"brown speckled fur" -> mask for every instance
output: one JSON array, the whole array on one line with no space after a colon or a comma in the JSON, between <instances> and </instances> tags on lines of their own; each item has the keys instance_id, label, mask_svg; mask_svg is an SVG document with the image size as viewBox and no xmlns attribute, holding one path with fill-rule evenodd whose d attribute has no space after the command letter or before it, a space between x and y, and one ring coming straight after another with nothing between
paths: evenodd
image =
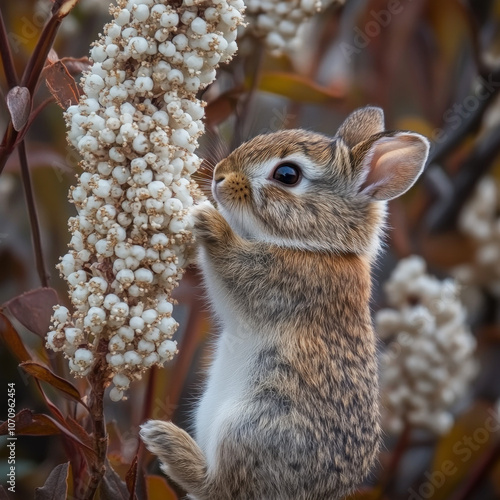
<instances>
[{"instance_id":1,"label":"brown speckled fur","mask_svg":"<svg viewBox=\"0 0 500 500\"><path fill-rule=\"evenodd\" d=\"M364 179L361 168L376 139L383 136L383 113L376 108L366 108L350 116L335 139L304 131L285 131L256 138L236 150L218 165L214 173L221 208L253 215L265 234L262 238L234 230L222 214L210 206L199 206L195 212L195 235L202 249L206 283L216 313L224 326L223 311L231 310L241 324L250 325L258 347L251 366L243 407L235 419L228 416L217 450L216 464L208 464L200 447L188 434L171 423L151 421L144 425L141 434L150 451L158 455L166 473L198 500L336 500L350 494L367 475L377 456L380 438L375 340L369 311L370 265L378 246L378 237L384 215L384 205L359 192ZM264 162L296 155L314 160L314 173L309 173L309 188L301 194L272 182L257 185L253 176ZM303 249L288 241L307 241ZM427 154L414 156L423 164ZM283 243L266 242L267 236Z\"/></svg>"}]
</instances>

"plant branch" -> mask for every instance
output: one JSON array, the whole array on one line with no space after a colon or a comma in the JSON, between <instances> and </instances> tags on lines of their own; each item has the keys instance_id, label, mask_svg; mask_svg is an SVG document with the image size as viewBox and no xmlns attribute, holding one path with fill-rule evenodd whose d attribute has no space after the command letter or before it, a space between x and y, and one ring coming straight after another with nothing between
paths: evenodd
<instances>
[{"instance_id":1,"label":"plant branch","mask_svg":"<svg viewBox=\"0 0 500 500\"><path fill-rule=\"evenodd\" d=\"M408 447L410 440L412 428L407 422L404 428L391 455L389 464L387 468L383 473L381 482L380 483L380 494L377 498L377 500L383 499L393 483L395 477L397 477L397 473L400 462L404 454Z\"/></svg>"},{"instance_id":2,"label":"plant branch","mask_svg":"<svg viewBox=\"0 0 500 500\"><path fill-rule=\"evenodd\" d=\"M47 57L53 45L58 30L63 19L68 14L60 15L60 9L54 12L44 27L37 44L29 60L22 77L22 86L27 87L32 96L36 87L41 73L45 65Z\"/></svg>"},{"instance_id":3,"label":"plant branch","mask_svg":"<svg viewBox=\"0 0 500 500\"><path fill-rule=\"evenodd\" d=\"M500 443L496 443L481 459L470 475L465 484L456 495L452 497L452 500L466 500L473 497L473 492L482 482L492 469L500 455Z\"/></svg>"},{"instance_id":4,"label":"plant branch","mask_svg":"<svg viewBox=\"0 0 500 500\"><path fill-rule=\"evenodd\" d=\"M475 93L478 98L478 108L466 117L460 126L448 134L447 139L436 145L430 153L428 163L430 165L442 162L452 151L462 143L468 134L478 129L481 123L484 114L497 95L500 89L499 80L500 82L500 71L496 71L488 74L481 74L479 77L479 87Z\"/></svg>"},{"instance_id":5,"label":"plant branch","mask_svg":"<svg viewBox=\"0 0 500 500\"><path fill-rule=\"evenodd\" d=\"M18 136L18 132L16 132L11 121L10 120L0 147L0 174L1 174L6 164L8 159L14 150L16 146L16 141Z\"/></svg>"},{"instance_id":6,"label":"plant branch","mask_svg":"<svg viewBox=\"0 0 500 500\"><path fill-rule=\"evenodd\" d=\"M469 156L464 162L460 170L450 183L450 187L446 196L441 199L432 207L427 216L427 225L431 231L436 232L451 228L455 223L461 209L472 193L477 183L480 179L490 168L495 159L500 152L500 125L497 125L473 150Z\"/></svg>"},{"instance_id":7,"label":"plant branch","mask_svg":"<svg viewBox=\"0 0 500 500\"><path fill-rule=\"evenodd\" d=\"M37 117L48 105L54 103L56 99L52 96L50 96L40 103L32 112L27 123L26 128L29 128L33 122Z\"/></svg>"},{"instance_id":8,"label":"plant branch","mask_svg":"<svg viewBox=\"0 0 500 500\"><path fill-rule=\"evenodd\" d=\"M15 68L12 53L11 53L9 41L7 35L6 29L1 10L0 11L0 56L2 60L4 70L9 88L13 88L17 85L18 79Z\"/></svg>"},{"instance_id":9,"label":"plant branch","mask_svg":"<svg viewBox=\"0 0 500 500\"><path fill-rule=\"evenodd\" d=\"M455 178L451 180L441 164L465 139L471 133L477 131L481 124L484 114L498 95L500 88L500 68L493 70L483 67L480 71L478 79L478 86L474 93L478 103L478 108L465 117L458 128L444 131L441 141L435 144L429 155L428 166L422 177L432 193L431 197L435 200L435 206L430 209L425 222L432 232L450 228L455 222L458 211L465 202L463 194L469 195L482 174L488 169L496 154L494 141L488 143L487 151L482 154L483 149L481 143L464 163L460 172ZM474 161L479 165L480 175L476 175ZM486 164L482 164L483 160L490 161ZM456 112L461 116L460 109ZM490 147L494 151L489 151Z\"/></svg>"},{"instance_id":10,"label":"plant branch","mask_svg":"<svg viewBox=\"0 0 500 500\"><path fill-rule=\"evenodd\" d=\"M101 338L96 351L96 361L91 373L87 376L91 388L88 405L92 421L93 427L94 449L97 455L97 459L95 463L91 464L90 471L91 475L89 484L83 498L86 500L92 500L98 487L100 482L104 475L106 470L106 461L108 441L104 412L104 394L108 379L109 374L106 359L106 354L108 350L107 342L105 338Z\"/></svg>"},{"instance_id":11,"label":"plant branch","mask_svg":"<svg viewBox=\"0 0 500 500\"><path fill-rule=\"evenodd\" d=\"M32 99L48 55L51 49L58 30L61 23L65 16L70 12L72 7L77 4L77 0L69 0L67 1L60 1L54 4L53 13L43 29L39 39L24 71L20 86L28 88ZM11 119L8 125L0 147L0 175L3 170L8 159L19 142L22 141L29 127L25 126L21 131L17 132L14 128ZM0 39L0 47L4 45L3 40ZM2 52L2 58L5 56Z\"/></svg>"},{"instance_id":12,"label":"plant branch","mask_svg":"<svg viewBox=\"0 0 500 500\"><path fill-rule=\"evenodd\" d=\"M18 148L19 157L21 168L21 172L30 222L32 236L35 256L36 266L41 283L43 287L49 287L49 275L47 272L44 260L41 239L41 234L34 196L33 190L27 157L25 142L21 141Z\"/></svg>"}]
</instances>

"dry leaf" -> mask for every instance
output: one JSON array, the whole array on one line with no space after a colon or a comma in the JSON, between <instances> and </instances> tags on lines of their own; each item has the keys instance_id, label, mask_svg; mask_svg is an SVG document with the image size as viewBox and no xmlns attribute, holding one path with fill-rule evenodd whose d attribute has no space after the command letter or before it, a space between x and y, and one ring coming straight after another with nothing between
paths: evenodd
<instances>
[{"instance_id":1,"label":"dry leaf","mask_svg":"<svg viewBox=\"0 0 500 500\"><path fill-rule=\"evenodd\" d=\"M65 65L60 59L58 61L45 67L44 71L45 77L45 82L49 90L55 99L59 106L65 110L72 105L76 105L79 101L80 95L80 91L77 84Z\"/></svg>"},{"instance_id":2,"label":"dry leaf","mask_svg":"<svg viewBox=\"0 0 500 500\"><path fill-rule=\"evenodd\" d=\"M20 367L29 374L42 381L47 382L47 383L63 392L69 398L77 402L82 403L79 391L69 382L53 373L50 369L34 361L28 361L20 364Z\"/></svg>"},{"instance_id":3,"label":"dry leaf","mask_svg":"<svg viewBox=\"0 0 500 500\"><path fill-rule=\"evenodd\" d=\"M66 498L67 494L67 483L69 467L69 462L67 463L58 465L53 469L43 487L35 489L35 500L58 500Z\"/></svg>"},{"instance_id":4,"label":"dry leaf","mask_svg":"<svg viewBox=\"0 0 500 500\"><path fill-rule=\"evenodd\" d=\"M44 339L48 331L50 324L50 320L53 310L53 306L60 302L56 291L51 288L40 288L26 293L12 299L2 306L3 309L30 331Z\"/></svg>"},{"instance_id":5,"label":"dry leaf","mask_svg":"<svg viewBox=\"0 0 500 500\"><path fill-rule=\"evenodd\" d=\"M6 97L6 102L11 118L13 126L16 131L22 130L29 118L31 110L31 98L30 91L25 87L16 86L9 91Z\"/></svg>"}]
</instances>

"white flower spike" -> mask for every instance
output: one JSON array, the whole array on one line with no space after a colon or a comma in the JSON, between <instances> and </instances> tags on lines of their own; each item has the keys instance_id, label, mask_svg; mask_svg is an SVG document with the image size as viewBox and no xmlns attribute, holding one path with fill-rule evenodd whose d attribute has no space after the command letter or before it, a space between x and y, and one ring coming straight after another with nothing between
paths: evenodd
<instances>
[{"instance_id":1,"label":"white flower spike","mask_svg":"<svg viewBox=\"0 0 500 500\"><path fill-rule=\"evenodd\" d=\"M387 413L387 424L391 431L401 432L405 422L411 425L425 428L436 434L445 434L454 422L450 409L452 404L465 394L476 371L476 364L473 358L476 342L466 323L466 312L458 297L458 288L455 282L449 279L442 281L426 273L425 261L421 257L413 256L399 262L385 288L389 304L393 308L380 310L376 316L376 330L382 338L391 340L381 359L381 374L383 405Z\"/></svg>"},{"instance_id":2,"label":"white flower spike","mask_svg":"<svg viewBox=\"0 0 500 500\"><path fill-rule=\"evenodd\" d=\"M121 400L131 381L154 364L162 365L177 353L176 343L170 339L178 326L172 316L171 292L181 278L192 239L188 209L203 196L190 175L200 166L200 160L194 153L203 130L204 103L196 97L197 93L213 81L218 63L229 61L236 50L236 30L242 22L243 0L185 0L173 6L165 0L118 0L117 5L110 9L114 19L104 27L104 33L91 49L92 67L82 80L84 94L79 103L67 109L68 140L81 154L83 172L68 196L77 209L77 215L68 221L72 235L69 252L62 257L58 268L68 283L74 314L59 305L55 309L51 330L47 336L47 348L64 352L74 375L86 376L96 360L98 346L107 345L106 359L113 385L110 396L113 401Z\"/></svg>"}]
</instances>

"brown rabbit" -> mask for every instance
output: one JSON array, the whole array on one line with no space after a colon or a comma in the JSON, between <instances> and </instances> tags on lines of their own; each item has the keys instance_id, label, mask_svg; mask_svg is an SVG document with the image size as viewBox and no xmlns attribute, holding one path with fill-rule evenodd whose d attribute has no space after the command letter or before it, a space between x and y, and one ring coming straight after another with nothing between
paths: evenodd
<instances>
[{"instance_id":1,"label":"brown rabbit","mask_svg":"<svg viewBox=\"0 0 500 500\"><path fill-rule=\"evenodd\" d=\"M424 137L412 132L384 132L383 111L369 106L350 115L333 138L301 130L289 130L256 137L238 148L214 168L213 192L219 211L205 203L195 208L195 235L200 247L200 263L211 303L222 327L205 391L195 415L195 440L171 422L151 421L142 426L141 435L148 449L159 456L164 471L197 500L332 500L346 497L366 477L377 456L380 441L377 370L374 334L370 316L370 265L376 255L386 211L386 201L406 192L420 175L428 155L429 143Z\"/></svg>"}]
</instances>

